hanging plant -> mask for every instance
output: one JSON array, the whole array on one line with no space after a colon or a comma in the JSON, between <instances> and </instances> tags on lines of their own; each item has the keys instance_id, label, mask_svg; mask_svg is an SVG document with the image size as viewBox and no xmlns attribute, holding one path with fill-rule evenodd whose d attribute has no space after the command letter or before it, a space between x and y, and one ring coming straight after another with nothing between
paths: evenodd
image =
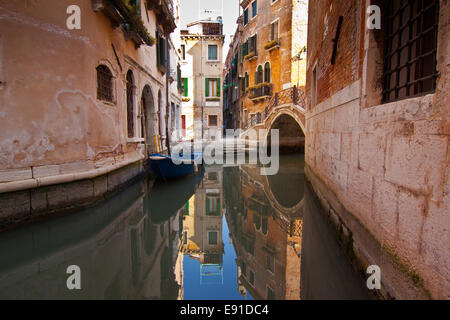
<instances>
[{"instance_id":1,"label":"hanging plant","mask_svg":"<svg viewBox=\"0 0 450 320\"><path fill-rule=\"evenodd\" d=\"M130 5L127 0L108 0L111 4L115 6L120 13L124 18L125 22L124 23L124 28L129 31L135 32L141 39L144 43L150 46L154 45L156 40L149 33L142 20L138 9L136 5Z\"/></svg>"}]
</instances>

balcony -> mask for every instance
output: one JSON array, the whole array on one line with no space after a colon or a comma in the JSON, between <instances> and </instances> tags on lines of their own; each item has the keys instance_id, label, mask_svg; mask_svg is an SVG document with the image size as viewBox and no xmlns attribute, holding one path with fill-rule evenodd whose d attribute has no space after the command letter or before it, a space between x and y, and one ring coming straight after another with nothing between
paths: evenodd
<instances>
[{"instance_id":1,"label":"balcony","mask_svg":"<svg viewBox=\"0 0 450 320\"><path fill-rule=\"evenodd\" d=\"M258 55L257 57L256 51L252 51L254 52L251 52L244 56L244 60L253 61L251 60L257 59Z\"/></svg>"},{"instance_id":2,"label":"balcony","mask_svg":"<svg viewBox=\"0 0 450 320\"><path fill-rule=\"evenodd\" d=\"M141 18L139 13L135 7L128 5L124 0L91 0L93 10L96 12L101 12L109 19L113 28L121 26L127 40L132 40L137 48L144 44L151 46L155 43L155 39L150 35Z\"/></svg>"},{"instance_id":3,"label":"balcony","mask_svg":"<svg viewBox=\"0 0 450 320\"><path fill-rule=\"evenodd\" d=\"M267 51L271 51L280 47L280 43L279 39L276 39L268 42L264 45L264 49L269 50Z\"/></svg>"},{"instance_id":4,"label":"balcony","mask_svg":"<svg viewBox=\"0 0 450 320\"><path fill-rule=\"evenodd\" d=\"M202 24L202 34L205 35L222 35L223 33L223 26L221 23L213 22L210 23L204 22Z\"/></svg>"},{"instance_id":5,"label":"balcony","mask_svg":"<svg viewBox=\"0 0 450 320\"><path fill-rule=\"evenodd\" d=\"M147 6L148 10L153 10L157 18L157 20L164 28L167 33L172 33L176 28L175 18L174 7L172 0L147 0Z\"/></svg>"},{"instance_id":6,"label":"balcony","mask_svg":"<svg viewBox=\"0 0 450 320\"><path fill-rule=\"evenodd\" d=\"M271 98L272 94L272 84L270 83L262 83L250 88L249 89L249 99L253 101L263 100L266 99Z\"/></svg>"}]
</instances>

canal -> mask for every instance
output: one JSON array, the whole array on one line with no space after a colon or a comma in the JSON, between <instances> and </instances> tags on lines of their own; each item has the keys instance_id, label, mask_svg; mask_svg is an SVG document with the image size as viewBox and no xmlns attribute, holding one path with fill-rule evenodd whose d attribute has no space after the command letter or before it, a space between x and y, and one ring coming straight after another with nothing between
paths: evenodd
<instances>
[{"instance_id":1,"label":"canal","mask_svg":"<svg viewBox=\"0 0 450 320\"><path fill-rule=\"evenodd\" d=\"M261 176L259 165L223 166L206 166L197 176L170 183L161 184L143 178L91 208L1 233L0 238L0 299L365 299L369 298L363 277L353 269L344 251L338 242L336 232L322 212L315 196L305 178L303 154L281 156L279 173L274 176ZM81 290L68 290L68 266L78 266L80 271Z\"/></svg>"}]
</instances>

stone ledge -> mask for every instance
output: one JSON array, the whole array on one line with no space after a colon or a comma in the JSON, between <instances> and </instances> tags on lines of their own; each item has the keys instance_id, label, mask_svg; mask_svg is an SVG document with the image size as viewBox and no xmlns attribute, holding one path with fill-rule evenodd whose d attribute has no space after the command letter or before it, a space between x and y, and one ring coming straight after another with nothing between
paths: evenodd
<instances>
[{"instance_id":1,"label":"stone ledge","mask_svg":"<svg viewBox=\"0 0 450 320\"><path fill-rule=\"evenodd\" d=\"M129 165L135 162L142 161L145 157L139 154L135 154L132 156L128 156L122 161L98 168L94 168L93 162L85 165L73 165L64 167L69 171L78 168L91 168L84 171L41 177L32 177L32 172L31 168L26 171L30 172L26 174L24 170L19 171L26 179L0 183L0 193L15 192L39 187L71 182L87 179L91 179L108 173ZM56 172L55 167L47 166L41 170L35 171L39 174Z\"/></svg>"},{"instance_id":2,"label":"stone ledge","mask_svg":"<svg viewBox=\"0 0 450 320\"><path fill-rule=\"evenodd\" d=\"M118 190L145 173L144 167L142 161L138 161L119 168L96 177L78 180L25 190L0 194L0 230L12 228L41 219L78 210L92 205L102 200L105 196Z\"/></svg>"}]
</instances>

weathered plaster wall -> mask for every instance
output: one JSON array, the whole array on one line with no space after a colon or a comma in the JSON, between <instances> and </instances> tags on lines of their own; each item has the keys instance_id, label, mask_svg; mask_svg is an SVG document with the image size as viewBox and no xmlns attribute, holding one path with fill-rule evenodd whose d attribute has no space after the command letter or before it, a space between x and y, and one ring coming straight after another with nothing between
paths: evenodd
<instances>
[{"instance_id":1,"label":"weathered plaster wall","mask_svg":"<svg viewBox=\"0 0 450 320\"><path fill-rule=\"evenodd\" d=\"M72 2L67 0L59 1L2 1L0 7L1 43L7 43L1 51L0 62L2 66L0 93L0 182L32 178L39 174L35 170L42 168L42 175L51 175L88 170L121 160L128 153L135 153L138 148L138 141L127 140L126 85L126 74L129 69L133 71L136 85L135 98L135 115L139 114L139 104L144 86L149 84L156 107L158 90L164 91L164 75L156 71L156 46L142 46L136 50L132 41L126 41L121 28L113 29L109 20L101 13L94 12L90 0L80 1L81 15L81 30L67 30L66 25L66 9ZM114 103L107 103L97 100L96 66L101 63L107 64L114 76ZM151 35L156 33L156 18L151 10L147 15L143 8L142 18ZM135 137L140 138L140 122L135 119ZM160 104L165 107L165 94ZM65 166L71 166L73 170L64 170ZM112 46L116 47L117 59Z\"/></svg>"},{"instance_id":2,"label":"weathered plaster wall","mask_svg":"<svg viewBox=\"0 0 450 320\"><path fill-rule=\"evenodd\" d=\"M382 61L372 60L375 43L369 40L370 31L360 31L364 23L365 6L357 1L321 1L309 6L309 15L307 93L309 98L306 137L306 161L312 172L320 178L337 200L327 199L333 210L342 218L347 210L380 244L380 248L398 263L396 267L414 280L415 286L433 298L446 299L450 296L450 253L448 249L450 218L449 144L448 89L449 71L448 24L449 8L445 1L441 1L438 50L437 54L439 75L436 93L424 96L381 105L372 105L364 98L376 88L370 73L371 66ZM327 26L335 27L338 15L344 15L344 21L335 66L330 66L331 46L334 30L326 30ZM317 86L318 105L311 106L311 87L312 69L317 65L318 82ZM384 284L391 295L401 297L406 295L394 282L389 283ZM365 264L384 264L377 257L365 254Z\"/></svg>"}]
</instances>

